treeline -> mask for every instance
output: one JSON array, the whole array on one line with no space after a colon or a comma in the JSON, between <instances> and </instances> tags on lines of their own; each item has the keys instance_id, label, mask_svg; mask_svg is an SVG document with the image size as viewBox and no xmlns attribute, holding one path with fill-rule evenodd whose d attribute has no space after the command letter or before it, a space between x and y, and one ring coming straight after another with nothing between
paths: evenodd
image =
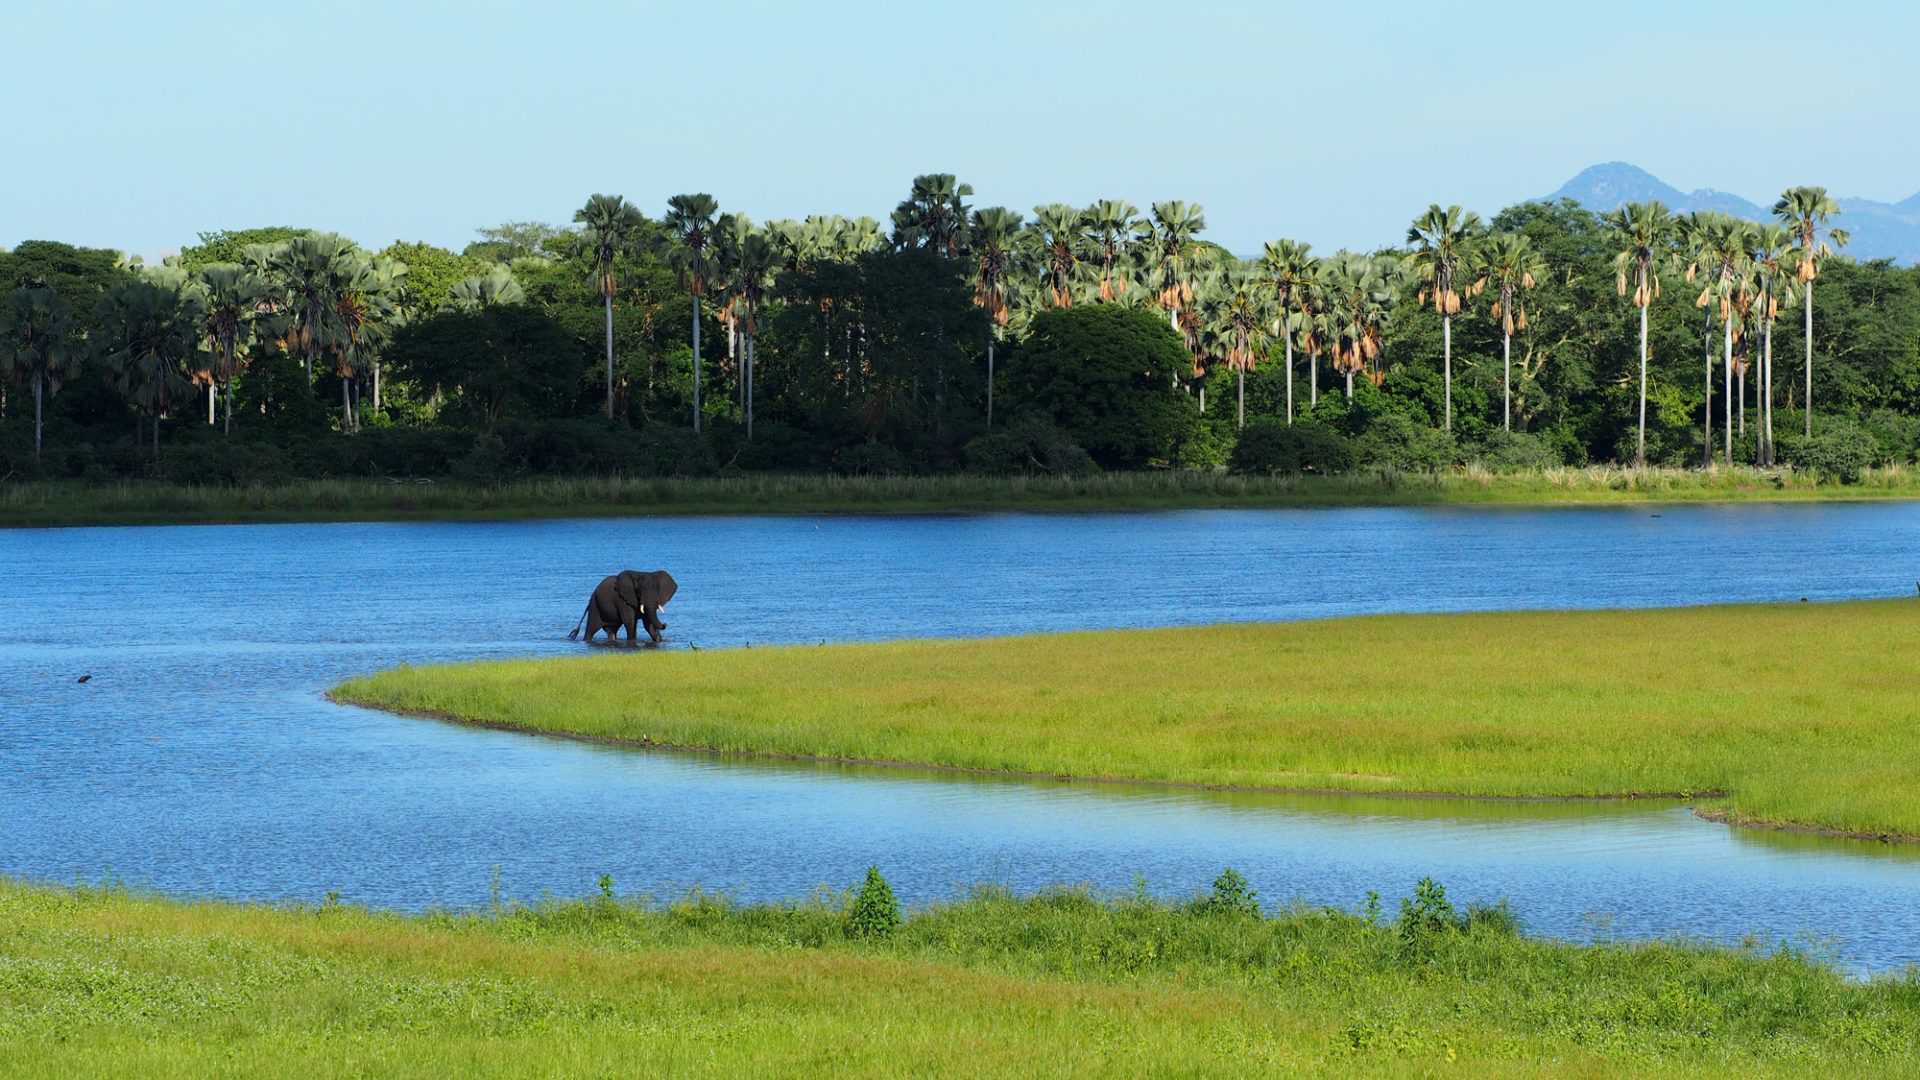
<instances>
[{"instance_id":1,"label":"treeline","mask_svg":"<svg viewBox=\"0 0 1920 1080\"><path fill-rule=\"evenodd\" d=\"M1765 225L1635 203L1603 219L1569 202L1519 204L1484 222L1457 207L1429 209L1398 249L1317 256L1304 244L1278 239L1247 260L1206 241L1202 208L1181 202L1035 206L1032 215L970 204L969 186L939 174L918 178L888 223L831 216L758 224L702 195L674 196L657 219L615 196L594 195L567 226L508 222L456 253L418 242L367 250L335 234L288 228L211 233L156 268L104 251L33 240L0 255L0 469L13 478L153 476L192 482L268 481L299 476L456 476L482 483L528 474L698 475L734 471L1073 473L1097 468L1232 467L1250 471L1622 463L1792 463L1847 475L1875 462L1913 460L1920 437L1920 273L1835 253L1845 238L1821 189L1792 189Z\"/></svg>"}]
</instances>

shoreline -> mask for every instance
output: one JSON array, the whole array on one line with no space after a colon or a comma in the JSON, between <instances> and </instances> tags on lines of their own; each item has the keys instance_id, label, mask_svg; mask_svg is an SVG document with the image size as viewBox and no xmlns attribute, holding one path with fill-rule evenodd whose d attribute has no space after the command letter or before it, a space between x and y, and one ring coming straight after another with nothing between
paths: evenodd
<instances>
[{"instance_id":1,"label":"shoreline","mask_svg":"<svg viewBox=\"0 0 1920 1080\"><path fill-rule=\"evenodd\" d=\"M1259 786L1022 772L904 761L719 748L537 728L505 722L465 718L439 710L392 708L326 691L322 696L336 704L369 709L392 715L465 727L598 745L714 757L929 772L1017 780L1033 780L1174 790L1301 796L1507 803L1598 803L1655 801L1693 804L1703 800L1728 798L1733 792L1719 789L1694 792L1634 792L1581 795L1480 795L1441 791L1386 791L1359 789ZM1896 832L1850 831L1809 824L1770 822L1717 807L1692 805L1689 811L1703 821L1733 827L1890 844L1920 844L1920 837Z\"/></svg>"},{"instance_id":2,"label":"shoreline","mask_svg":"<svg viewBox=\"0 0 1920 1080\"><path fill-rule=\"evenodd\" d=\"M854 477L766 474L694 479L609 477L528 479L493 487L367 479L298 481L244 487L183 485L144 481L97 485L74 481L0 482L0 528L34 528L398 521L485 521L668 516L795 516L1141 512L1184 510L1431 506L1532 506L1848 502L1920 499L1920 470L1892 467L1874 471L1858 484L1842 485L1811 476L1740 468L1727 472L1587 467L1504 473L1464 470L1427 474L1384 472L1321 476L1250 476L1184 471L1097 474L1086 478L1004 478L967 475Z\"/></svg>"}]
</instances>

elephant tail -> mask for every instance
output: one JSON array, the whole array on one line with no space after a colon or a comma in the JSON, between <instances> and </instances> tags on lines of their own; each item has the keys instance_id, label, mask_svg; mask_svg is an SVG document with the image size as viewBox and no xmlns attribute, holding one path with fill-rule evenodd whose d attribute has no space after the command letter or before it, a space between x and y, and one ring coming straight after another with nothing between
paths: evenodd
<instances>
[{"instance_id":1,"label":"elephant tail","mask_svg":"<svg viewBox=\"0 0 1920 1080\"><path fill-rule=\"evenodd\" d=\"M591 607L591 600L586 609L585 607L579 621L576 626L568 635L569 640L577 640L584 625L587 614Z\"/></svg>"}]
</instances>

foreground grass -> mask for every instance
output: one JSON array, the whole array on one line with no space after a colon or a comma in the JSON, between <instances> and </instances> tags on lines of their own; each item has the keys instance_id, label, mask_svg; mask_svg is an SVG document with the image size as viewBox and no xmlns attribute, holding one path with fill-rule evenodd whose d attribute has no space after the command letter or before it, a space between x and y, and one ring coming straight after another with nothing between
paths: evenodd
<instances>
[{"instance_id":1,"label":"foreground grass","mask_svg":"<svg viewBox=\"0 0 1920 1080\"><path fill-rule=\"evenodd\" d=\"M1742 821L1920 838L1920 601L1896 600L1622 611L1558 611L1380 617L990 639L727 650L655 651L391 670L342 685L336 695L352 702L531 730L720 750L906 763L1041 775L1266 788L1534 797L1716 792L1708 806Z\"/></svg>"},{"instance_id":2,"label":"foreground grass","mask_svg":"<svg viewBox=\"0 0 1920 1080\"><path fill-rule=\"evenodd\" d=\"M1015 510L1096 510L1353 505L1898 498L1920 498L1920 469L1894 466L1870 471L1859 484L1841 485L1810 474L1785 471L1568 468L1495 474L1477 468L1440 474L1366 473L1328 477L1251 477L1192 471L1103 474L1082 479L1014 479L973 476L861 477L755 475L706 479L587 478L526 480L489 488L453 483L398 483L369 480L309 481L239 487L159 483L0 482L0 527L374 520L492 519L650 514L774 513L892 513Z\"/></svg>"},{"instance_id":3,"label":"foreground grass","mask_svg":"<svg viewBox=\"0 0 1920 1080\"><path fill-rule=\"evenodd\" d=\"M1576 946L1524 937L1502 916L1374 923L1354 914L1296 909L1271 917L1069 891L1019 898L993 891L917 913L886 939L851 940L836 901L745 908L703 897L663 907L599 899L469 915L400 916L339 907L293 909L163 901L109 890L39 888L0 883L0 1076L869 1076L1240 1075L1392 1077L1809 1076L1920 1076L1920 973L1856 983L1801 955L1673 944Z\"/></svg>"}]
</instances>

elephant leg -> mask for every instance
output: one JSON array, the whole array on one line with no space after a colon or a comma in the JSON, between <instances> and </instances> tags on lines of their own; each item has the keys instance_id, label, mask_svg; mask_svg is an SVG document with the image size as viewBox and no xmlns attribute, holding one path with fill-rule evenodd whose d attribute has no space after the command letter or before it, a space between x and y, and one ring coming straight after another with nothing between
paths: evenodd
<instances>
[{"instance_id":1,"label":"elephant leg","mask_svg":"<svg viewBox=\"0 0 1920 1080\"><path fill-rule=\"evenodd\" d=\"M656 644L662 640L662 631L666 628L666 624L660 620L657 609L648 608L643 610L644 623L651 639Z\"/></svg>"}]
</instances>

